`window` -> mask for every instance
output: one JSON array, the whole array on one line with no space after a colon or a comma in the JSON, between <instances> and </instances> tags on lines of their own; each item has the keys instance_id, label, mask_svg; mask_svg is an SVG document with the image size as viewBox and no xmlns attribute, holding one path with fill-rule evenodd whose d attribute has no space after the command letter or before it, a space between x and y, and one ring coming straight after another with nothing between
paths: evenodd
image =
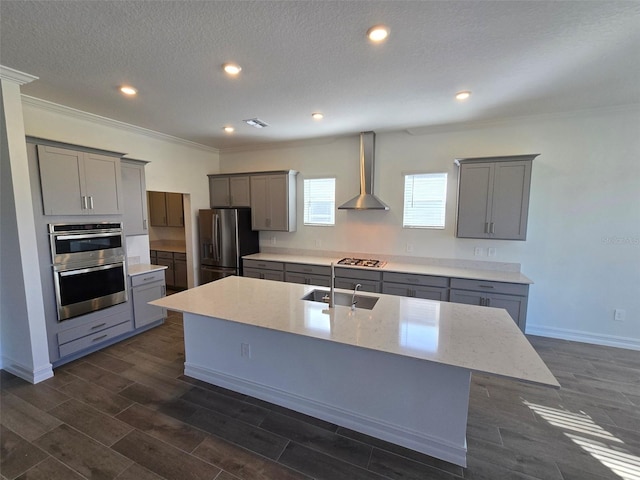
<instances>
[{"instance_id":1,"label":"window","mask_svg":"<svg viewBox=\"0 0 640 480\"><path fill-rule=\"evenodd\" d=\"M304 225L335 225L335 178L318 178L314 179L304 179Z\"/></svg>"},{"instance_id":2,"label":"window","mask_svg":"<svg viewBox=\"0 0 640 480\"><path fill-rule=\"evenodd\" d=\"M447 173L427 173L423 174L405 174L404 202L403 225L404 228L427 228L444 229L445 223Z\"/></svg>"}]
</instances>

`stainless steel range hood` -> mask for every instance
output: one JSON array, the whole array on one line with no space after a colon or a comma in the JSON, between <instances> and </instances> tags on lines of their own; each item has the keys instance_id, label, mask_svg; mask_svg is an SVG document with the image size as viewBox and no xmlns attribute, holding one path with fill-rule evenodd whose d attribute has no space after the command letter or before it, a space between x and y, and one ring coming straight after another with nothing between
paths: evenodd
<instances>
[{"instance_id":1,"label":"stainless steel range hood","mask_svg":"<svg viewBox=\"0 0 640 480\"><path fill-rule=\"evenodd\" d=\"M373 195L374 173L375 135L373 131L360 133L360 194L338 207L338 209L371 210L389 210L388 206Z\"/></svg>"}]
</instances>

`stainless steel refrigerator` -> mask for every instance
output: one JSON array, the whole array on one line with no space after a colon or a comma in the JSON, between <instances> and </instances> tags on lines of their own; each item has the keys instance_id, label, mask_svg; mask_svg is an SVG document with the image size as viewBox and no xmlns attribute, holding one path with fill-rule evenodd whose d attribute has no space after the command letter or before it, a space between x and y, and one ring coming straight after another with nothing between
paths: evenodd
<instances>
[{"instance_id":1,"label":"stainless steel refrigerator","mask_svg":"<svg viewBox=\"0 0 640 480\"><path fill-rule=\"evenodd\" d=\"M259 232L251 230L251 210L247 208L222 208L218 209L199 210L200 262L200 284L211 282L227 276L242 274L241 256L259 252Z\"/></svg>"}]
</instances>

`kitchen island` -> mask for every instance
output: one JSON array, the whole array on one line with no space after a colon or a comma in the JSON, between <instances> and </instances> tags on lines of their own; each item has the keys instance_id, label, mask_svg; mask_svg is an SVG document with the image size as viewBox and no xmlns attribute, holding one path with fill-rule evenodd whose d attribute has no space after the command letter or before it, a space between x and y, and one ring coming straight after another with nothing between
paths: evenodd
<instances>
[{"instance_id":1,"label":"kitchen island","mask_svg":"<svg viewBox=\"0 0 640 480\"><path fill-rule=\"evenodd\" d=\"M466 429L471 373L478 372L559 388L556 380L505 310L378 294L379 300L371 310L339 306L329 309L325 303L302 300L303 296L317 287L241 277L229 277L152 302L152 304L184 313L185 367L186 375L267 401L464 466L466 462Z\"/></svg>"}]
</instances>

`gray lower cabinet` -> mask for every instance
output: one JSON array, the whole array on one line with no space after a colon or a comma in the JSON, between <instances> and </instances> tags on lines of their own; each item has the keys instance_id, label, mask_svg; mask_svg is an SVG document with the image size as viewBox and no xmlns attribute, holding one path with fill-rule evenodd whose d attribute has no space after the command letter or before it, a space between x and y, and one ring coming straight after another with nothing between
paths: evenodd
<instances>
[{"instance_id":1,"label":"gray lower cabinet","mask_svg":"<svg viewBox=\"0 0 640 480\"><path fill-rule=\"evenodd\" d=\"M148 302L164 297L166 293L164 270L160 270L130 277L131 281L131 287L133 316L135 328L137 329L166 318L166 309L148 304Z\"/></svg>"},{"instance_id":2,"label":"gray lower cabinet","mask_svg":"<svg viewBox=\"0 0 640 480\"><path fill-rule=\"evenodd\" d=\"M164 271L165 280L168 287L173 287L175 283L175 273L173 257L173 253L164 251L157 251L157 257L156 264L167 267Z\"/></svg>"},{"instance_id":3,"label":"gray lower cabinet","mask_svg":"<svg viewBox=\"0 0 640 480\"><path fill-rule=\"evenodd\" d=\"M280 262L249 260L243 260L243 276L247 277L254 278L278 281L285 281L284 263Z\"/></svg>"},{"instance_id":4,"label":"gray lower cabinet","mask_svg":"<svg viewBox=\"0 0 640 480\"><path fill-rule=\"evenodd\" d=\"M330 287L331 281L331 268L326 266L302 264L288 263L285 266L285 276L284 280L287 282L321 286L326 287Z\"/></svg>"},{"instance_id":5,"label":"gray lower cabinet","mask_svg":"<svg viewBox=\"0 0 640 480\"><path fill-rule=\"evenodd\" d=\"M337 267L335 269L335 287L338 288L353 290L358 283L362 286L358 290L375 293L382 293L382 272L362 269Z\"/></svg>"},{"instance_id":6,"label":"gray lower cabinet","mask_svg":"<svg viewBox=\"0 0 640 480\"><path fill-rule=\"evenodd\" d=\"M120 313L95 319L82 324L82 325L58 332L57 337L60 358L62 358L102 344L109 340L134 330L130 315Z\"/></svg>"},{"instance_id":7,"label":"gray lower cabinet","mask_svg":"<svg viewBox=\"0 0 640 480\"><path fill-rule=\"evenodd\" d=\"M504 308L514 320L520 329L524 332L526 328L526 314L528 299L528 292L529 286L525 284L515 284L499 282L482 281L467 279L452 278L449 302L500 308Z\"/></svg>"},{"instance_id":8,"label":"gray lower cabinet","mask_svg":"<svg viewBox=\"0 0 640 480\"><path fill-rule=\"evenodd\" d=\"M447 277L413 274L407 274L395 272L383 272L383 282L382 293L410 297L442 301L449 301L449 280Z\"/></svg>"}]
</instances>

